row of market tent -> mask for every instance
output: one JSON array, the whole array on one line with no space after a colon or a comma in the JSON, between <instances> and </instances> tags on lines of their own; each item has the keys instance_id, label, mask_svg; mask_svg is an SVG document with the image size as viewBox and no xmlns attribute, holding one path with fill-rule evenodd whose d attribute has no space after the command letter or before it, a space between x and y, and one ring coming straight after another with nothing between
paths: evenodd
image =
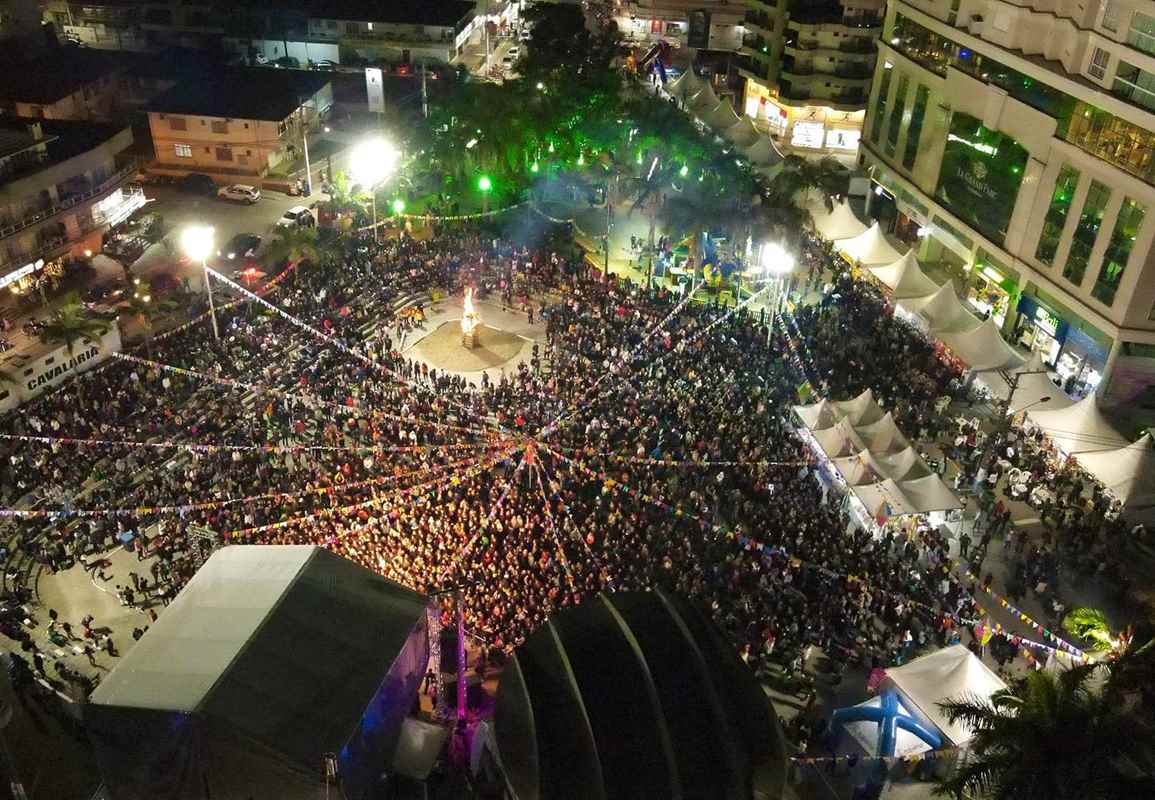
<instances>
[{"instance_id":1,"label":"row of market tent","mask_svg":"<svg viewBox=\"0 0 1155 800\"><path fill-rule=\"evenodd\" d=\"M927 464L895 423L892 414L886 411L875 401L870 389L847 401L820 400L816 403L794 407L794 411L831 465L876 523L883 524L888 518L948 511L963 507L957 497Z\"/></svg>"},{"instance_id":2,"label":"row of market tent","mask_svg":"<svg viewBox=\"0 0 1155 800\"><path fill-rule=\"evenodd\" d=\"M750 163L756 171L768 177L773 177L781 167L784 157L768 135L758 130L750 118L736 114L731 101L719 99L709 83L696 75L692 69L687 69L681 76L666 86L666 92L709 128L733 144L738 153Z\"/></svg>"},{"instance_id":3,"label":"row of market tent","mask_svg":"<svg viewBox=\"0 0 1155 800\"><path fill-rule=\"evenodd\" d=\"M1080 401L1072 401L1048 377L1041 353L1024 356L1003 339L999 325L992 319L982 320L966 308L949 280L940 286L924 272L913 250L900 254L885 237L877 222L868 227L859 220L845 200L828 210L823 206L811 207L817 234L832 242L839 253L868 272L889 293L898 313L947 347L996 397L1013 400L1013 411L1021 408L1031 424L1042 430L1059 451L1075 458L1081 467L1100 482L1127 508L1140 509L1155 506L1155 442L1148 431L1132 444L1121 435L1099 407L1093 391Z\"/></svg>"}]
</instances>

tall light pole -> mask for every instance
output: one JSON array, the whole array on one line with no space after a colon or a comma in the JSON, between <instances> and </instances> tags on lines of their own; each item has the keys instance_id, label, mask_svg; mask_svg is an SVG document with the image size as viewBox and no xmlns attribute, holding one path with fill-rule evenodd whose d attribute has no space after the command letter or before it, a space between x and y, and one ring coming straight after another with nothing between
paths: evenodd
<instances>
[{"instance_id":1,"label":"tall light pole","mask_svg":"<svg viewBox=\"0 0 1155 800\"><path fill-rule=\"evenodd\" d=\"M219 331L211 285L211 280L207 265L207 259L212 251L214 236L214 229L209 226L189 226L181 233L181 245L184 252L190 259L201 262L204 285L208 300L214 338L220 340Z\"/></svg>"},{"instance_id":2,"label":"tall light pole","mask_svg":"<svg viewBox=\"0 0 1155 800\"><path fill-rule=\"evenodd\" d=\"M481 175L478 180L478 188L483 197L483 213L488 214L488 209L489 195L493 187L493 183L489 176L485 175Z\"/></svg>"},{"instance_id":3,"label":"tall light pole","mask_svg":"<svg viewBox=\"0 0 1155 800\"><path fill-rule=\"evenodd\" d=\"M395 172L400 156L396 148L381 137L370 137L357 144L353 149L350 160L350 167L358 184L369 190L372 200L372 211L374 239L379 242L376 203L376 188Z\"/></svg>"},{"instance_id":4,"label":"tall light pole","mask_svg":"<svg viewBox=\"0 0 1155 800\"><path fill-rule=\"evenodd\" d=\"M767 343L771 344L781 301L782 291L786 278L793 269L795 262L793 256L777 243L770 242L762 245L760 257L760 265L767 278L772 281L773 291L767 337Z\"/></svg>"},{"instance_id":5,"label":"tall light pole","mask_svg":"<svg viewBox=\"0 0 1155 800\"><path fill-rule=\"evenodd\" d=\"M308 144L308 123L306 115L306 102L302 101L299 107L301 112L301 120L303 151L305 163L307 195L311 196L313 192Z\"/></svg>"}]
</instances>

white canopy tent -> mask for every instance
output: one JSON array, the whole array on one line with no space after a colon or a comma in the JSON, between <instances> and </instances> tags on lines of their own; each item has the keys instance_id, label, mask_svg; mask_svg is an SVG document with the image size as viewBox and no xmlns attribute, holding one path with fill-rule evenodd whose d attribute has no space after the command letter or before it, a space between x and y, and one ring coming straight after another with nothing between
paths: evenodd
<instances>
[{"instance_id":1,"label":"white canopy tent","mask_svg":"<svg viewBox=\"0 0 1155 800\"><path fill-rule=\"evenodd\" d=\"M1009 376L1018 376L1015 389L1012 396L1010 384L1001 372L994 372L983 377L983 382L995 396L1003 400L1010 397L1012 401L1012 412L1022 409L1033 408L1040 410L1054 410L1068 407L1073 403L1048 376L1041 352L1035 350L1021 366L1008 371ZM1042 398L1051 398L1044 402Z\"/></svg>"},{"instance_id":2,"label":"white canopy tent","mask_svg":"<svg viewBox=\"0 0 1155 800\"><path fill-rule=\"evenodd\" d=\"M867 226L858 219L850 207L847 200L835 204L832 211L828 211L824 202L820 201L809 205L815 230L822 238L832 241L857 237L867 230Z\"/></svg>"},{"instance_id":3,"label":"white canopy tent","mask_svg":"<svg viewBox=\"0 0 1155 800\"><path fill-rule=\"evenodd\" d=\"M929 467L913 447L908 447L896 453L875 454L875 461L883 470L885 475L897 481L906 481L920 479L932 474Z\"/></svg>"},{"instance_id":4,"label":"white canopy tent","mask_svg":"<svg viewBox=\"0 0 1155 800\"><path fill-rule=\"evenodd\" d=\"M1155 442L1149 430L1136 442L1123 448L1087 453L1077 456L1078 463L1105 486L1127 507L1143 507L1155 505Z\"/></svg>"},{"instance_id":5,"label":"white canopy tent","mask_svg":"<svg viewBox=\"0 0 1155 800\"><path fill-rule=\"evenodd\" d=\"M841 420L830 427L812 432L815 439L825 454L830 458L850 455L868 449L865 443L853 427L845 420Z\"/></svg>"},{"instance_id":6,"label":"white canopy tent","mask_svg":"<svg viewBox=\"0 0 1155 800\"><path fill-rule=\"evenodd\" d=\"M692 69L687 69L682 75L666 87L667 93L673 97L684 102L691 98L708 85L696 75Z\"/></svg>"},{"instance_id":7,"label":"white canopy tent","mask_svg":"<svg viewBox=\"0 0 1155 800\"><path fill-rule=\"evenodd\" d=\"M795 411L809 429L814 430L828 428L837 422L844 419L852 425L868 424L880 420L886 413L876 402L871 389L867 389L856 397L843 401L832 401L824 398L816 403L794 407Z\"/></svg>"},{"instance_id":8,"label":"white canopy tent","mask_svg":"<svg viewBox=\"0 0 1155 800\"><path fill-rule=\"evenodd\" d=\"M870 273L891 290L892 297L897 300L927 296L935 293L940 287L922 271L914 252L910 250L898 260L888 265L869 268Z\"/></svg>"},{"instance_id":9,"label":"white canopy tent","mask_svg":"<svg viewBox=\"0 0 1155 800\"><path fill-rule=\"evenodd\" d=\"M724 131L724 136L742 150L753 145L761 139L766 138L755 126L750 118L742 115L737 123Z\"/></svg>"},{"instance_id":10,"label":"white canopy tent","mask_svg":"<svg viewBox=\"0 0 1155 800\"><path fill-rule=\"evenodd\" d=\"M890 476L883 467L873 456L869 450L864 450L847 456L831 459L833 465L849 486L860 486L875 483Z\"/></svg>"},{"instance_id":11,"label":"white canopy tent","mask_svg":"<svg viewBox=\"0 0 1155 800\"><path fill-rule=\"evenodd\" d=\"M947 511L962 508L962 503L936 473L926 477L914 480L902 481L886 478L880 482L851 487L854 493L872 515L876 516L885 502L887 510L887 518Z\"/></svg>"},{"instance_id":12,"label":"white canopy tent","mask_svg":"<svg viewBox=\"0 0 1155 800\"><path fill-rule=\"evenodd\" d=\"M937 335L947 332L968 330L978 326L979 320L966 309L956 293L952 283L948 281L933 294L927 296L902 300L898 303L899 307L909 313L918 315L927 322L930 332Z\"/></svg>"},{"instance_id":13,"label":"white canopy tent","mask_svg":"<svg viewBox=\"0 0 1155 800\"><path fill-rule=\"evenodd\" d=\"M700 116L715 109L720 102L709 83L703 82L704 86L697 92L691 96L687 103L690 108Z\"/></svg>"},{"instance_id":14,"label":"white canopy tent","mask_svg":"<svg viewBox=\"0 0 1155 800\"><path fill-rule=\"evenodd\" d=\"M901 254L887 241L877 222L864 232L852 238L837 241L836 248L850 260L868 266L891 264L901 258Z\"/></svg>"},{"instance_id":15,"label":"white canopy tent","mask_svg":"<svg viewBox=\"0 0 1155 800\"><path fill-rule=\"evenodd\" d=\"M893 419L893 415L889 411L880 419L872 423L861 425L855 428L856 432L872 452L877 453L897 452L909 448L910 443L898 428Z\"/></svg>"},{"instance_id":16,"label":"white canopy tent","mask_svg":"<svg viewBox=\"0 0 1155 800\"><path fill-rule=\"evenodd\" d=\"M952 331L945 331L939 337L945 345L974 371L981 372L1004 369L1014 369L1022 366L1027 360L1002 338L1001 331L997 323L992 319L987 319L976 327L962 332Z\"/></svg>"},{"instance_id":17,"label":"white canopy tent","mask_svg":"<svg viewBox=\"0 0 1155 800\"><path fill-rule=\"evenodd\" d=\"M963 746L973 738L973 729L963 721L951 722L938 704L948 700L976 698L987 702L996 692L1006 689L1007 685L989 668L963 645L954 645L917 658L904 665L887 669L884 687L893 686L926 721L934 725L952 745Z\"/></svg>"},{"instance_id":18,"label":"white canopy tent","mask_svg":"<svg viewBox=\"0 0 1155 800\"><path fill-rule=\"evenodd\" d=\"M761 166L777 165L783 162L784 157L777 149L770 138L765 136L760 136L754 143L742 149L743 156L753 164Z\"/></svg>"},{"instance_id":19,"label":"white canopy tent","mask_svg":"<svg viewBox=\"0 0 1155 800\"><path fill-rule=\"evenodd\" d=\"M1098 451L1111 450L1126 447L1129 443L1118 433L1098 407L1095 394L1091 393L1084 399L1063 408L1048 410L1033 408L1026 411L1028 418L1046 434L1058 449L1069 455ZM1014 401L1018 402L1017 392Z\"/></svg>"},{"instance_id":20,"label":"white canopy tent","mask_svg":"<svg viewBox=\"0 0 1155 800\"><path fill-rule=\"evenodd\" d=\"M962 508L962 504L956 495L946 484L939 475L933 473L923 477L899 482L904 496L918 509L918 513L927 513L935 511L944 511Z\"/></svg>"},{"instance_id":21,"label":"white canopy tent","mask_svg":"<svg viewBox=\"0 0 1155 800\"><path fill-rule=\"evenodd\" d=\"M703 113L700 118L716 133L720 134L737 125L739 119L729 99L719 101L712 109Z\"/></svg>"}]
</instances>

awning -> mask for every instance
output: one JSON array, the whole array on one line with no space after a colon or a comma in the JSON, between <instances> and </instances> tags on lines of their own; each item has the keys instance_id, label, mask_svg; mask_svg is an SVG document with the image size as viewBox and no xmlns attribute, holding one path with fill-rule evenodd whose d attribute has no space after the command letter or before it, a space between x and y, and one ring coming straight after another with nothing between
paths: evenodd
<instances>
[{"instance_id":1,"label":"awning","mask_svg":"<svg viewBox=\"0 0 1155 800\"><path fill-rule=\"evenodd\" d=\"M760 166L768 166L780 164L784 161L784 157L777 149L770 138L766 136L759 136L752 144L742 149L742 153L752 164Z\"/></svg>"},{"instance_id":2,"label":"awning","mask_svg":"<svg viewBox=\"0 0 1155 800\"><path fill-rule=\"evenodd\" d=\"M694 94L688 102L689 107L694 111L701 114L708 112L716 108L719 103L719 99L713 90L711 86L707 83L701 90Z\"/></svg>"}]
</instances>

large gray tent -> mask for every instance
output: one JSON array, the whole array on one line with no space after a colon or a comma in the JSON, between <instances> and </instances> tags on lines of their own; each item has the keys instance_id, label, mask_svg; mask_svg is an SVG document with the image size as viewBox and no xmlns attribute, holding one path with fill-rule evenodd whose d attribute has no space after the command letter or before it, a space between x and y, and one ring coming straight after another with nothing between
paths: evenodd
<instances>
[{"instance_id":1,"label":"large gray tent","mask_svg":"<svg viewBox=\"0 0 1155 800\"><path fill-rule=\"evenodd\" d=\"M498 691L494 725L501 762L516 800L633 800L682 798L732 800L781 797L786 775L785 745L775 713L753 675L705 613L695 605L660 591L604 594L554 615L516 650L505 668Z\"/></svg>"},{"instance_id":2,"label":"large gray tent","mask_svg":"<svg viewBox=\"0 0 1155 800\"><path fill-rule=\"evenodd\" d=\"M328 754L335 758L345 795L352 800L366 796L394 751L403 719L412 707L427 661L426 601L422 596L321 548L305 546L232 546L216 551L149 631L95 690L85 715L103 776L112 800L248 800L252 798L315 798L323 795L322 766Z\"/></svg>"}]
</instances>

